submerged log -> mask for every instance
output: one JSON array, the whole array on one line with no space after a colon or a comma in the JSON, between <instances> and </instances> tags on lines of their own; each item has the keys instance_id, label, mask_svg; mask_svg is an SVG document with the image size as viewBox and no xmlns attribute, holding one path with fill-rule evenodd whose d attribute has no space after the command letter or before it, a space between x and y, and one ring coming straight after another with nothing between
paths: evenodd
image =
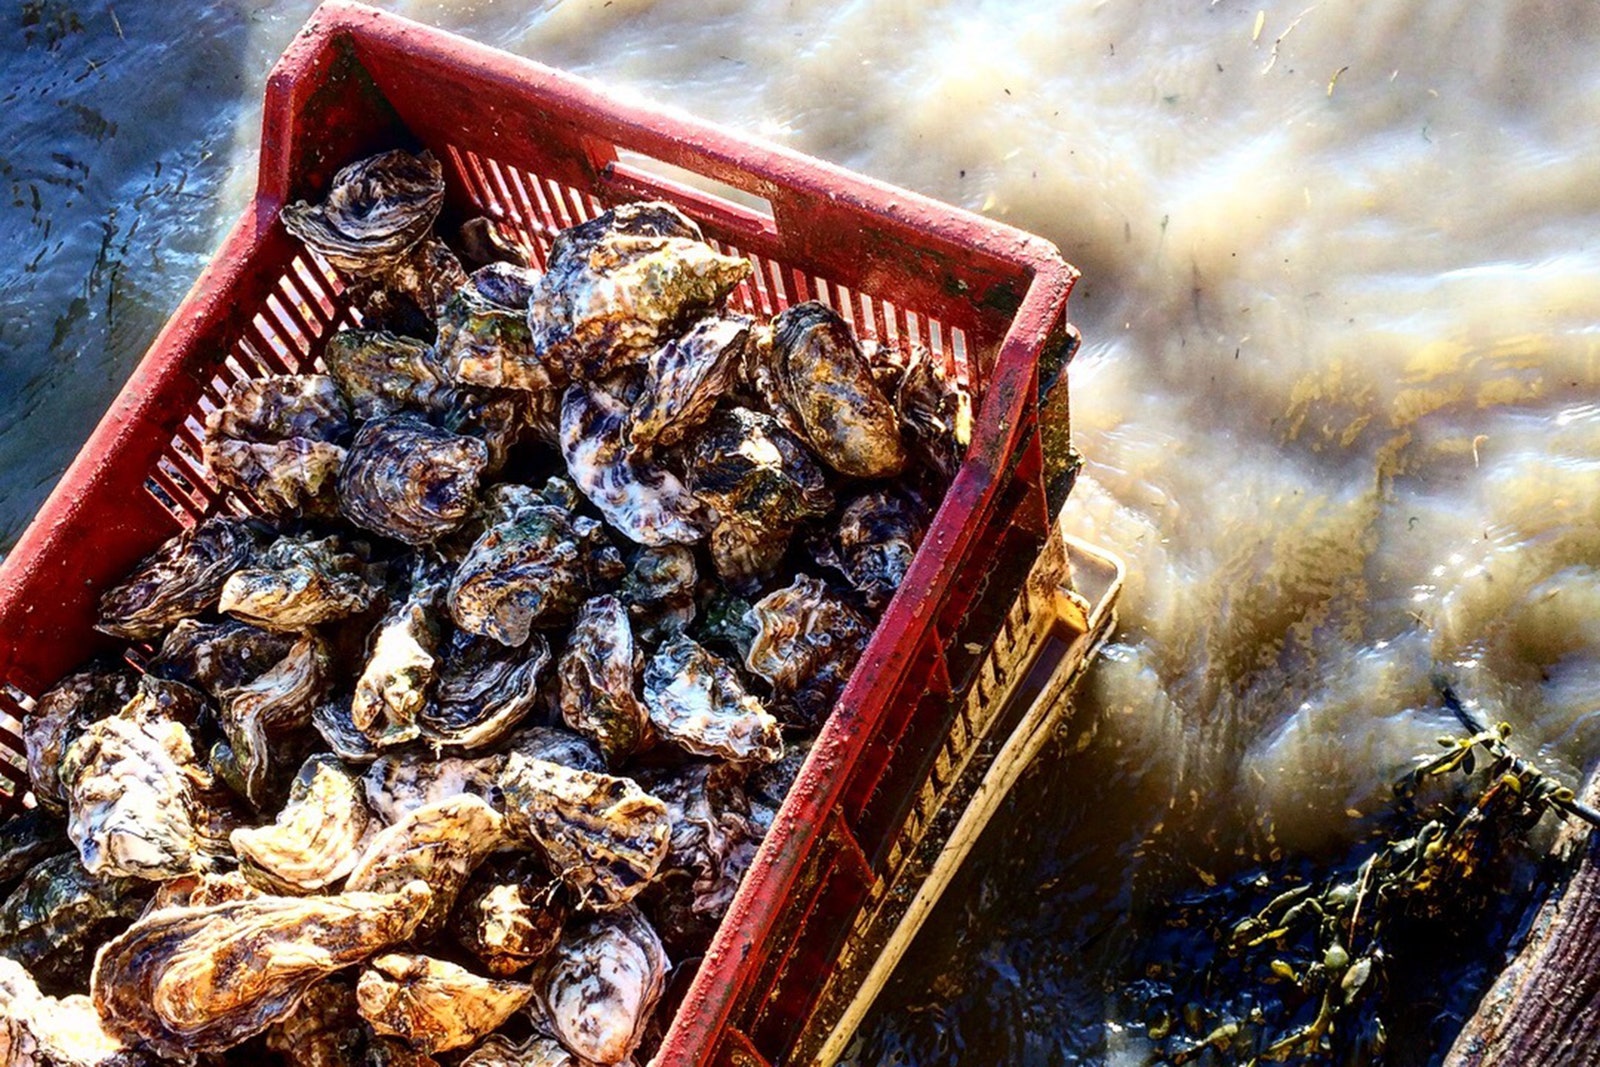
<instances>
[{"instance_id":1,"label":"submerged log","mask_svg":"<svg viewBox=\"0 0 1600 1067\"><path fill-rule=\"evenodd\" d=\"M1561 1064L1567 1067L1600 1067L1600 831L1591 831L1587 825L1573 819L1563 831L1573 851L1582 851L1576 870L1564 890L1544 903L1530 929L1527 943L1499 976L1457 1038L1445 1061L1445 1067L1517 1067L1536 1064ZM1597 769L1584 788L1583 800L1591 806L1600 806L1600 773Z\"/></svg>"}]
</instances>

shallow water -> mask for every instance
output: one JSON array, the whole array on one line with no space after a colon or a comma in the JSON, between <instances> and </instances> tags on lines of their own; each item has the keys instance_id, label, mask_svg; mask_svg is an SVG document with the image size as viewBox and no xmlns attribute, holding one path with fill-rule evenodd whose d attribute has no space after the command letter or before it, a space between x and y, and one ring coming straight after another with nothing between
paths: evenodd
<instances>
[{"instance_id":1,"label":"shallow water","mask_svg":"<svg viewBox=\"0 0 1600 1067\"><path fill-rule=\"evenodd\" d=\"M1056 751L1023 785L893 984L856 1055L861 1063L1064 1063L1103 1055L1106 974L1128 909L1150 902L1135 853L1152 833L1197 870L1225 874L1262 849L1337 851L1406 760L1449 724L1435 708L1429 674L1441 670L1551 768L1573 777L1600 757L1600 191L1592 163L1600 146L1600 6L1551 0L1336 2L775 0L484 2L408 0L383 5L1013 223L1052 239L1085 274L1072 303L1086 342L1072 372L1075 441L1088 463L1068 508L1080 533L1120 552L1132 567L1117 641L1089 679L1078 717L1099 727L1084 752ZM0 248L0 545L13 541L248 196L264 73L314 5L304 1L212 3L29 1L0 13Z\"/></svg>"}]
</instances>

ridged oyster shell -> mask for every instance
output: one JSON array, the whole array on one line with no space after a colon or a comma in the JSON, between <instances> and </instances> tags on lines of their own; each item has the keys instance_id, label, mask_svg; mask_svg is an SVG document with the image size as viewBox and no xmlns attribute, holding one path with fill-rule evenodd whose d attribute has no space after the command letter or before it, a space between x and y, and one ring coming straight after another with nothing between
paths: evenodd
<instances>
[{"instance_id":1,"label":"ridged oyster shell","mask_svg":"<svg viewBox=\"0 0 1600 1067\"><path fill-rule=\"evenodd\" d=\"M653 642L685 630L695 619L698 575L693 551L682 544L639 548L617 593L627 606L636 635L643 640Z\"/></svg>"},{"instance_id":2,"label":"ridged oyster shell","mask_svg":"<svg viewBox=\"0 0 1600 1067\"><path fill-rule=\"evenodd\" d=\"M774 701L792 706L804 724L816 725L830 713L871 635L873 625L856 610L828 592L822 581L800 574L790 586L775 591L753 605L746 618L758 631L746 656L746 668L771 683Z\"/></svg>"},{"instance_id":3,"label":"ridged oyster shell","mask_svg":"<svg viewBox=\"0 0 1600 1067\"><path fill-rule=\"evenodd\" d=\"M596 742L610 766L617 766L649 741L649 715L636 694L635 648L627 611L617 597L608 595L589 600L580 610L556 669L560 680L559 703L565 725Z\"/></svg>"},{"instance_id":4,"label":"ridged oyster shell","mask_svg":"<svg viewBox=\"0 0 1600 1067\"><path fill-rule=\"evenodd\" d=\"M356 684L350 708L352 723L380 749L406 743L420 736L419 718L431 699L438 674L439 626L435 616L445 593L442 583L425 582L412 588L409 596L386 612L371 636L368 660Z\"/></svg>"},{"instance_id":5,"label":"ridged oyster shell","mask_svg":"<svg viewBox=\"0 0 1600 1067\"><path fill-rule=\"evenodd\" d=\"M298 633L272 631L230 619L215 623L186 618L175 625L164 640L156 657L146 665L150 674L198 688L216 698L256 679L289 653L298 639Z\"/></svg>"},{"instance_id":6,"label":"ridged oyster shell","mask_svg":"<svg viewBox=\"0 0 1600 1067\"><path fill-rule=\"evenodd\" d=\"M444 922L464 884L483 859L506 843L504 818L478 796L459 795L419 807L373 837L355 863L346 883L346 891L395 891L417 878L426 882L432 891L432 902L418 930L425 936L436 932Z\"/></svg>"},{"instance_id":7,"label":"ridged oyster shell","mask_svg":"<svg viewBox=\"0 0 1600 1067\"><path fill-rule=\"evenodd\" d=\"M42 994L27 969L12 959L0 958L0 1062L10 1067L146 1067L151 1060L106 1032L88 996L76 995L58 998Z\"/></svg>"},{"instance_id":8,"label":"ridged oyster shell","mask_svg":"<svg viewBox=\"0 0 1600 1067\"><path fill-rule=\"evenodd\" d=\"M140 1042L159 1055L182 1059L195 1053L226 1049L290 1014L310 987L327 974L362 961L410 937L428 907L432 894L423 882L413 882L392 893L348 893L334 897L291 898L267 896L203 907L165 909L148 915L100 950L90 989L107 1031L126 1040Z\"/></svg>"},{"instance_id":9,"label":"ridged oyster shell","mask_svg":"<svg viewBox=\"0 0 1600 1067\"><path fill-rule=\"evenodd\" d=\"M764 830L751 816L751 806L742 786L740 770L728 764L697 763L649 775L645 780L651 792L666 804L672 821L671 847L663 868L688 873L691 912L715 920L724 915L763 838Z\"/></svg>"},{"instance_id":10,"label":"ridged oyster shell","mask_svg":"<svg viewBox=\"0 0 1600 1067\"><path fill-rule=\"evenodd\" d=\"M378 330L353 329L336 332L330 339L324 357L331 376L358 423L406 412L431 415L447 412L456 398L452 383L434 348L423 341Z\"/></svg>"},{"instance_id":11,"label":"ridged oyster shell","mask_svg":"<svg viewBox=\"0 0 1600 1067\"><path fill-rule=\"evenodd\" d=\"M434 701L423 710L420 721L425 736L431 741L465 749L478 749L497 743L526 719L539 700L541 683L550 662L550 648L544 636L535 633L522 648L509 648L489 638L478 638L457 632L443 651L443 663Z\"/></svg>"},{"instance_id":12,"label":"ridged oyster shell","mask_svg":"<svg viewBox=\"0 0 1600 1067\"><path fill-rule=\"evenodd\" d=\"M487 446L476 438L449 433L411 415L396 415L368 421L356 436L340 474L339 487L342 514L355 525L411 545L425 545L454 530L469 518L476 506L479 481L489 459Z\"/></svg>"},{"instance_id":13,"label":"ridged oyster shell","mask_svg":"<svg viewBox=\"0 0 1600 1067\"><path fill-rule=\"evenodd\" d=\"M753 323L744 316L708 316L693 324L685 333L654 350L646 357L644 386L630 413L629 442L635 449L646 450L675 446L710 416L718 401L733 389L740 372L744 348Z\"/></svg>"},{"instance_id":14,"label":"ridged oyster shell","mask_svg":"<svg viewBox=\"0 0 1600 1067\"><path fill-rule=\"evenodd\" d=\"M453 963L417 954L388 953L374 958L359 976L356 993L360 1012L377 1033L398 1037L419 1051L430 1054L470 1045L497 1028L528 1002L533 992L531 985L502 979L482 978Z\"/></svg>"},{"instance_id":15,"label":"ridged oyster shell","mask_svg":"<svg viewBox=\"0 0 1600 1067\"><path fill-rule=\"evenodd\" d=\"M267 807L276 799L280 769L286 774L285 759L293 760L298 741L305 738L313 721L314 710L328 695L329 658L321 638L313 633L302 634L281 660L251 681L219 692L221 708L220 720L227 747L213 747L213 764L223 763L227 779L257 808Z\"/></svg>"},{"instance_id":16,"label":"ridged oyster shell","mask_svg":"<svg viewBox=\"0 0 1600 1067\"><path fill-rule=\"evenodd\" d=\"M561 1043L582 1061L605 1065L621 1064L637 1050L650 1014L664 990L668 960L657 934L635 908L627 907L594 917L564 934L551 965L536 985L537 1017Z\"/></svg>"},{"instance_id":17,"label":"ridged oyster shell","mask_svg":"<svg viewBox=\"0 0 1600 1067\"><path fill-rule=\"evenodd\" d=\"M557 361L546 361L534 346L528 322L528 308L537 283L537 275L528 269L497 262L475 271L468 283L451 297L440 314L437 350L452 379L475 386L535 392L563 388L568 382L567 370Z\"/></svg>"},{"instance_id":18,"label":"ridged oyster shell","mask_svg":"<svg viewBox=\"0 0 1600 1067\"><path fill-rule=\"evenodd\" d=\"M127 580L107 591L100 599L97 630L132 641L155 637L180 620L200 614L214 607L228 577L254 559L267 539L267 530L256 521L214 516L168 540L141 563Z\"/></svg>"},{"instance_id":19,"label":"ridged oyster shell","mask_svg":"<svg viewBox=\"0 0 1600 1067\"><path fill-rule=\"evenodd\" d=\"M368 610L376 600L381 590L367 577L365 561L358 555L347 550L338 535L317 539L309 537L282 536L251 565L235 571L222 587L217 610L246 622L274 631L297 631Z\"/></svg>"},{"instance_id":20,"label":"ridged oyster shell","mask_svg":"<svg viewBox=\"0 0 1600 1067\"><path fill-rule=\"evenodd\" d=\"M927 526L928 517L923 503L906 491L895 488L873 488L854 498L811 544L813 556L820 563L841 573L860 594L867 606L881 612L904 581Z\"/></svg>"},{"instance_id":21,"label":"ridged oyster shell","mask_svg":"<svg viewBox=\"0 0 1600 1067\"><path fill-rule=\"evenodd\" d=\"M273 515L332 515L336 509L335 477L346 453L339 443L348 437L351 427L345 404L332 378L322 375L283 375L241 381L231 389L224 406L207 415L203 454L208 469L224 484L249 493Z\"/></svg>"},{"instance_id":22,"label":"ridged oyster shell","mask_svg":"<svg viewBox=\"0 0 1600 1067\"><path fill-rule=\"evenodd\" d=\"M644 704L656 733L694 755L721 757L728 760L772 762L783 755L781 728L758 699L747 692L734 667L685 636L677 636L662 645L651 660L644 674Z\"/></svg>"},{"instance_id":23,"label":"ridged oyster shell","mask_svg":"<svg viewBox=\"0 0 1600 1067\"><path fill-rule=\"evenodd\" d=\"M98 941L139 915L150 890L148 884L135 879L110 876L102 878L85 871L75 853L68 852L46 860L34 867L0 904L0 956L25 961L36 979L79 989Z\"/></svg>"},{"instance_id":24,"label":"ridged oyster shell","mask_svg":"<svg viewBox=\"0 0 1600 1067\"><path fill-rule=\"evenodd\" d=\"M552 867L581 905L597 909L612 908L630 901L653 877L667 853L671 824L664 804L643 792L633 780L573 769L513 752L500 779L509 831L538 845Z\"/></svg>"},{"instance_id":25,"label":"ridged oyster shell","mask_svg":"<svg viewBox=\"0 0 1600 1067\"><path fill-rule=\"evenodd\" d=\"M492 975L508 976L524 970L554 950L570 912L559 882L550 876L535 858L524 855L509 863L496 864L493 859L480 870L462 896L457 911L456 935L462 946L474 954Z\"/></svg>"},{"instance_id":26,"label":"ridged oyster shell","mask_svg":"<svg viewBox=\"0 0 1600 1067\"><path fill-rule=\"evenodd\" d=\"M365 1044L368 1032L358 1013L353 979L341 974L319 981L311 987L293 1011L266 1031L265 1044L268 1050L279 1054L287 1067L349 1067Z\"/></svg>"},{"instance_id":27,"label":"ridged oyster shell","mask_svg":"<svg viewBox=\"0 0 1600 1067\"><path fill-rule=\"evenodd\" d=\"M358 859L359 847L372 821L359 785L333 756L315 756L306 761L294 780L286 806L272 825L234 830L230 841L245 870L272 890L296 895L323 891L349 874Z\"/></svg>"},{"instance_id":28,"label":"ridged oyster shell","mask_svg":"<svg viewBox=\"0 0 1600 1067\"><path fill-rule=\"evenodd\" d=\"M281 216L286 228L339 270L358 275L389 270L430 232L443 204L445 189L442 167L430 152L414 156L400 149L369 157L344 167L335 174L325 201L312 205L300 200L284 207Z\"/></svg>"},{"instance_id":29,"label":"ridged oyster shell","mask_svg":"<svg viewBox=\"0 0 1600 1067\"><path fill-rule=\"evenodd\" d=\"M65 797L58 773L60 760L67 747L93 722L116 713L133 697L133 678L126 672L91 668L72 674L39 698L31 714L23 720L23 736L31 785L41 806L58 812L64 809Z\"/></svg>"},{"instance_id":30,"label":"ridged oyster shell","mask_svg":"<svg viewBox=\"0 0 1600 1067\"><path fill-rule=\"evenodd\" d=\"M490 637L508 646L523 646L534 626L548 626L569 620L590 587L586 549L566 512L552 505L535 503L515 509L509 517L489 527L473 544L451 582L448 597L450 615L459 627L471 634Z\"/></svg>"},{"instance_id":31,"label":"ridged oyster shell","mask_svg":"<svg viewBox=\"0 0 1600 1067\"><path fill-rule=\"evenodd\" d=\"M535 1034L519 1044L501 1033L489 1036L461 1062L460 1067L582 1067L565 1047L553 1038Z\"/></svg>"}]
</instances>

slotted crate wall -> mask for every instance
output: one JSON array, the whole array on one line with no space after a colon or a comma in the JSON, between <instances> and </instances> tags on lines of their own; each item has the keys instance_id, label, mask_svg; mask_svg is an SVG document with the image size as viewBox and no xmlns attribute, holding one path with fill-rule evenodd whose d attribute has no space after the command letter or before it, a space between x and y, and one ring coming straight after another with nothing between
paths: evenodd
<instances>
[{"instance_id":1,"label":"slotted crate wall","mask_svg":"<svg viewBox=\"0 0 1600 1067\"><path fill-rule=\"evenodd\" d=\"M925 347L969 383L979 403L972 446L904 582L827 724L673 1020L659 1063L779 1062L822 986L840 939L923 831L913 806L972 728L968 699L1047 522L1037 424L1039 360L1066 339L1065 305L1075 272L1038 238L692 119L618 101L580 80L352 3L325 3L269 79L258 193L0 572L0 793L14 806L21 794L19 723L40 693L85 659L112 646L91 631L96 598L164 539L207 514L258 512L249 496L217 486L200 460L204 420L238 380L317 369L329 336L355 324L336 274L286 235L277 216L289 200L321 197L339 166L394 146L431 150L446 165L446 225L484 213L542 269L555 233L616 204L645 197L674 200L723 252L748 258L753 274L732 296L735 307L765 317L810 298L832 305L869 341ZM621 152L681 168L770 204L769 214L623 161Z\"/></svg>"}]
</instances>

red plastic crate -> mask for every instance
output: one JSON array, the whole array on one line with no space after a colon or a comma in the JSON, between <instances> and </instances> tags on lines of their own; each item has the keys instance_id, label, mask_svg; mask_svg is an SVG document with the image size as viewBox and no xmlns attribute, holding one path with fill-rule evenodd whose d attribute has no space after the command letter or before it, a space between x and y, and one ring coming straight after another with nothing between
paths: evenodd
<instances>
[{"instance_id":1,"label":"red plastic crate","mask_svg":"<svg viewBox=\"0 0 1600 1067\"><path fill-rule=\"evenodd\" d=\"M331 333L349 321L339 281L279 225L280 208L293 199L320 197L339 166L388 147L428 147L446 164L448 221L486 213L541 263L554 233L616 204L645 197L675 201L723 252L749 257L756 271L734 294L733 305L764 316L811 298L840 310L863 337L921 342L960 374L979 399L973 444L898 595L894 598L680 1005L657 1063L783 1063L833 966L845 930L903 851L908 808L952 730L960 734L964 704L1049 526L1038 418L1041 365L1060 359L1067 343L1066 300L1077 274L1048 243L1020 231L689 117L614 99L594 84L359 4L331 2L318 10L280 60L267 85L259 183L254 199L0 570L0 756L0 802L15 808L27 787L17 723L39 694L106 643L90 629L97 596L173 532L210 513L254 511L250 500L216 485L199 460L203 417L238 379L312 368ZM746 193L771 212L661 176L652 159ZM1065 402L1052 396L1052 438L1065 434Z\"/></svg>"}]
</instances>

